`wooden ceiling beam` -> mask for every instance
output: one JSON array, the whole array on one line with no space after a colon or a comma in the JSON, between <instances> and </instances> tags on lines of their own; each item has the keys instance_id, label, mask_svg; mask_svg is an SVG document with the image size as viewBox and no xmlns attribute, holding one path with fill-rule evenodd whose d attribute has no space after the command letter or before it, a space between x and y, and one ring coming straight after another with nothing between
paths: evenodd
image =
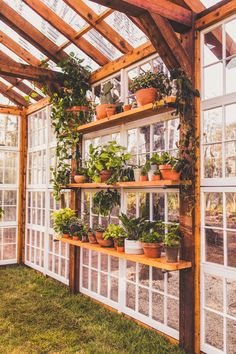
<instances>
[{"instance_id":1,"label":"wooden ceiling beam","mask_svg":"<svg viewBox=\"0 0 236 354\"><path fill-rule=\"evenodd\" d=\"M68 56L64 51L58 52L58 46L55 44L44 35L9 6L2 0L0 0L0 19L20 35L28 41L48 57L55 62L57 62L68 57Z\"/></svg>"},{"instance_id":2,"label":"wooden ceiling beam","mask_svg":"<svg viewBox=\"0 0 236 354\"><path fill-rule=\"evenodd\" d=\"M1 93L7 98L18 105L22 106L27 107L28 105L26 101L21 95L16 92L12 91L14 90L9 90L7 85L6 85L0 81L0 93Z\"/></svg>"},{"instance_id":3,"label":"wooden ceiling beam","mask_svg":"<svg viewBox=\"0 0 236 354\"><path fill-rule=\"evenodd\" d=\"M11 105L4 105L0 104L0 113L2 114L19 115L22 113L22 109L20 107Z\"/></svg>"},{"instance_id":4,"label":"wooden ceiling beam","mask_svg":"<svg viewBox=\"0 0 236 354\"><path fill-rule=\"evenodd\" d=\"M79 15L94 28L103 36L110 42L119 50L123 53L127 53L131 51L133 48L123 37L108 24L103 20L98 22L98 20L99 16L87 5L82 1L81 0L77 0L76 2L73 0L64 0L65 3L69 6Z\"/></svg>"},{"instance_id":5,"label":"wooden ceiling beam","mask_svg":"<svg viewBox=\"0 0 236 354\"><path fill-rule=\"evenodd\" d=\"M108 58L104 55L92 45L86 39L82 38L77 38L77 31L76 31L60 17L47 6L43 2L36 0L23 0L24 4L25 3L47 22L51 24L54 28L62 34L92 59L100 65L103 65L109 62ZM58 46L57 53L61 52Z\"/></svg>"},{"instance_id":6,"label":"wooden ceiling beam","mask_svg":"<svg viewBox=\"0 0 236 354\"><path fill-rule=\"evenodd\" d=\"M179 23L188 27L192 27L192 11L185 8L168 0L157 0L159 1L147 0L143 1L143 0L92 0L92 1L117 10L125 13L130 16L138 17L143 14L143 12L147 11L153 14L157 14L162 16L168 19Z\"/></svg>"},{"instance_id":7,"label":"wooden ceiling beam","mask_svg":"<svg viewBox=\"0 0 236 354\"><path fill-rule=\"evenodd\" d=\"M186 5L188 5L188 6L193 12L198 13L199 13L205 10L205 7L200 0L183 0Z\"/></svg>"}]
</instances>

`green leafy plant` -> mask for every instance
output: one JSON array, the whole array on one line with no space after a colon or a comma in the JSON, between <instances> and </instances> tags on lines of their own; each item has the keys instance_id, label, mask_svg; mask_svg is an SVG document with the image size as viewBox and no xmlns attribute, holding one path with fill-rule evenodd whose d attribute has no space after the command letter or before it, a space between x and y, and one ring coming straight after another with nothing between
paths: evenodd
<instances>
[{"instance_id":1,"label":"green leafy plant","mask_svg":"<svg viewBox=\"0 0 236 354\"><path fill-rule=\"evenodd\" d=\"M147 171L148 172L151 168L152 165L157 165L158 167L161 163L161 156L157 153L153 153L152 157L146 161L145 166L145 167Z\"/></svg>"},{"instance_id":2,"label":"green leafy plant","mask_svg":"<svg viewBox=\"0 0 236 354\"><path fill-rule=\"evenodd\" d=\"M105 232L105 228L101 225L98 225L95 227L95 231L102 232L102 233Z\"/></svg>"},{"instance_id":3,"label":"green leafy plant","mask_svg":"<svg viewBox=\"0 0 236 354\"><path fill-rule=\"evenodd\" d=\"M158 89L158 99L160 99L164 97L164 96L168 96L171 92L171 87L170 82L167 75L160 71L156 73L150 72L152 71L147 71L147 72L140 75L134 78L134 79L130 85L129 88L132 93L134 93L141 89L148 88L154 88Z\"/></svg>"},{"instance_id":4,"label":"green leafy plant","mask_svg":"<svg viewBox=\"0 0 236 354\"><path fill-rule=\"evenodd\" d=\"M89 150L89 159L87 163L88 170L88 174L94 182L98 182L100 179L100 175L101 171L106 170L114 172L115 170L118 175L123 167L124 167L131 156L129 153L125 153L126 148L118 144L114 141L112 141L107 144L103 146L93 147L91 143ZM109 179L107 183L110 183ZM114 176L113 181L114 183Z\"/></svg>"},{"instance_id":5,"label":"green leafy plant","mask_svg":"<svg viewBox=\"0 0 236 354\"><path fill-rule=\"evenodd\" d=\"M174 223L167 225L167 231L165 234L164 241L164 245L167 247L179 247L180 245L181 240L182 236L179 225L180 224Z\"/></svg>"},{"instance_id":6,"label":"green leafy plant","mask_svg":"<svg viewBox=\"0 0 236 354\"><path fill-rule=\"evenodd\" d=\"M161 174L159 169L156 170L156 172L155 170L153 174L156 176L160 176Z\"/></svg>"},{"instance_id":7,"label":"green leafy plant","mask_svg":"<svg viewBox=\"0 0 236 354\"><path fill-rule=\"evenodd\" d=\"M146 243L158 243L163 241L165 230L165 226L163 222L162 221L158 221L156 222L149 222L146 228L146 232L145 230L141 235L139 239L143 242Z\"/></svg>"},{"instance_id":8,"label":"green leafy plant","mask_svg":"<svg viewBox=\"0 0 236 354\"><path fill-rule=\"evenodd\" d=\"M134 172L132 167L130 166L126 166L119 169L114 170L114 171L111 178L109 179L109 183L112 184L116 183L117 182L121 182L134 181Z\"/></svg>"},{"instance_id":9,"label":"green leafy plant","mask_svg":"<svg viewBox=\"0 0 236 354\"><path fill-rule=\"evenodd\" d=\"M138 218L133 217L133 218L121 213L121 214L119 217L123 227L127 233L127 239L132 240L138 240L140 236L143 232L148 230L149 228L150 230L150 223L145 220L145 219L140 217Z\"/></svg>"},{"instance_id":10,"label":"green leafy plant","mask_svg":"<svg viewBox=\"0 0 236 354\"><path fill-rule=\"evenodd\" d=\"M53 222L53 228L56 233L63 234L69 234L70 232L70 224L74 217L76 217L75 211L69 208L64 208L57 211L52 212L51 215Z\"/></svg>"},{"instance_id":11,"label":"green leafy plant","mask_svg":"<svg viewBox=\"0 0 236 354\"><path fill-rule=\"evenodd\" d=\"M107 189L109 190L102 190L96 193L93 197L92 204L93 202L92 207L93 213L104 216L108 216L108 219L110 223L110 218L113 207L120 206L120 194L116 191L118 190L113 190Z\"/></svg>"},{"instance_id":12,"label":"green leafy plant","mask_svg":"<svg viewBox=\"0 0 236 354\"><path fill-rule=\"evenodd\" d=\"M112 90L114 86L109 80L108 82L103 85L100 96L100 103L103 104L113 104L117 102L119 98L118 96L113 93L112 94ZM111 108L113 108L112 105Z\"/></svg>"},{"instance_id":13,"label":"green leafy plant","mask_svg":"<svg viewBox=\"0 0 236 354\"><path fill-rule=\"evenodd\" d=\"M170 166L174 167L177 161L177 159L173 156L168 153L169 152L166 152L162 153L162 154L160 158L160 164L163 165L172 165Z\"/></svg>"},{"instance_id":14,"label":"green leafy plant","mask_svg":"<svg viewBox=\"0 0 236 354\"><path fill-rule=\"evenodd\" d=\"M146 165L146 164L142 167L141 172L141 176L147 176L148 170L147 166Z\"/></svg>"},{"instance_id":15,"label":"green leafy plant","mask_svg":"<svg viewBox=\"0 0 236 354\"><path fill-rule=\"evenodd\" d=\"M112 239L117 239L115 240L123 239L127 237L127 234L123 227L122 227L119 225L113 224L109 224L106 231L105 231L104 235L104 239L106 239L106 240L111 238Z\"/></svg>"},{"instance_id":16,"label":"green leafy plant","mask_svg":"<svg viewBox=\"0 0 236 354\"><path fill-rule=\"evenodd\" d=\"M3 208L0 207L0 220L1 220L4 214L4 212Z\"/></svg>"},{"instance_id":17,"label":"green leafy plant","mask_svg":"<svg viewBox=\"0 0 236 354\"><path fill-rule=\"evenodd\" d=\"M76 217L72 217L70 220L69 229L69 234L73 236L81 236L86 234L87 233L87 229L85 225L83 224L82 220Z\"/></svg>"}]
</instances>

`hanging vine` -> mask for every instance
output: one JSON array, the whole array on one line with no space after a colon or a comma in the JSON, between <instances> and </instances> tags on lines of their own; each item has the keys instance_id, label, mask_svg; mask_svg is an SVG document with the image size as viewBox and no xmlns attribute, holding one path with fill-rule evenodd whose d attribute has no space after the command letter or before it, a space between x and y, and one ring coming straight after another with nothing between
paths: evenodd
<instances>
[{"instance_id":1,"label":"hanging vine","mask_svg":"<svg viewBox=\"0 0 236 354\"><path fill-rule=\"evenodd\" d=\"M90 84L90 79L91 69L87 66L82 66L83 60L78 59L72 52L69 57L57 64L61 71L59 78L59 83L48 85L44 85L44 92L50 97L51 109L51 121L57 143L56 150L56 159L55 168L51 168L53 190L55 199L59 202L61 190L70 182L71 164L71 159L79 160L80 156L78 145L81 135L77 130L77 126L90 122L93 115L93 105L87 97L87 93L91 89Z\"/></svg>"}]
</instances>

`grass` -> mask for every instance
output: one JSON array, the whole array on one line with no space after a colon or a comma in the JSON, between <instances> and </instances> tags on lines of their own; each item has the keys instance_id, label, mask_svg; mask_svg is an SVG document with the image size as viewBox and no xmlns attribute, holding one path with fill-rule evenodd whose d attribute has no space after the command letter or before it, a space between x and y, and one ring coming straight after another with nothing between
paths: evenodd
<instances>
[{"instance_id":1,"label":"grass","mask_svg":"<svg viewBox=\"0 0 236 354\"><path fill-rule=\"evenodd\" d=\"M45 353L58 353L125 354L129 353L142 354L154 353L159 354L184 354L179 348L170 344L166 339L152 331L141 327L122 316L105 309L82 295L71 295L66 287L57 282L23 266L9 266L0 268L0 353L8 354Z\"/></svg>"}]
</instances>

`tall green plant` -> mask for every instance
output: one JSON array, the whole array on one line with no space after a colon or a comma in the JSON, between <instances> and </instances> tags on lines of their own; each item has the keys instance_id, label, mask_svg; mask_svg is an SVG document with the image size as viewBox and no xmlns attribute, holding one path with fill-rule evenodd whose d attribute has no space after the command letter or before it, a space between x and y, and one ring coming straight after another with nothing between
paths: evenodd
<instances>
[{"instance_id":1,"label":"tall green plant","mask_svg":"<svg viewBox=\"0 0 236 354\"><path fill-rule=\"evenodd\" d=\"M93 197L93 206L92 204L93 212L96 214L104 216L108 216L109 222L110 224L110 218L112 210L117 206L120 206L120 194L115 190L107 189L109 190L102 190L96 193Z\"/></svg>"}]
</instances>

